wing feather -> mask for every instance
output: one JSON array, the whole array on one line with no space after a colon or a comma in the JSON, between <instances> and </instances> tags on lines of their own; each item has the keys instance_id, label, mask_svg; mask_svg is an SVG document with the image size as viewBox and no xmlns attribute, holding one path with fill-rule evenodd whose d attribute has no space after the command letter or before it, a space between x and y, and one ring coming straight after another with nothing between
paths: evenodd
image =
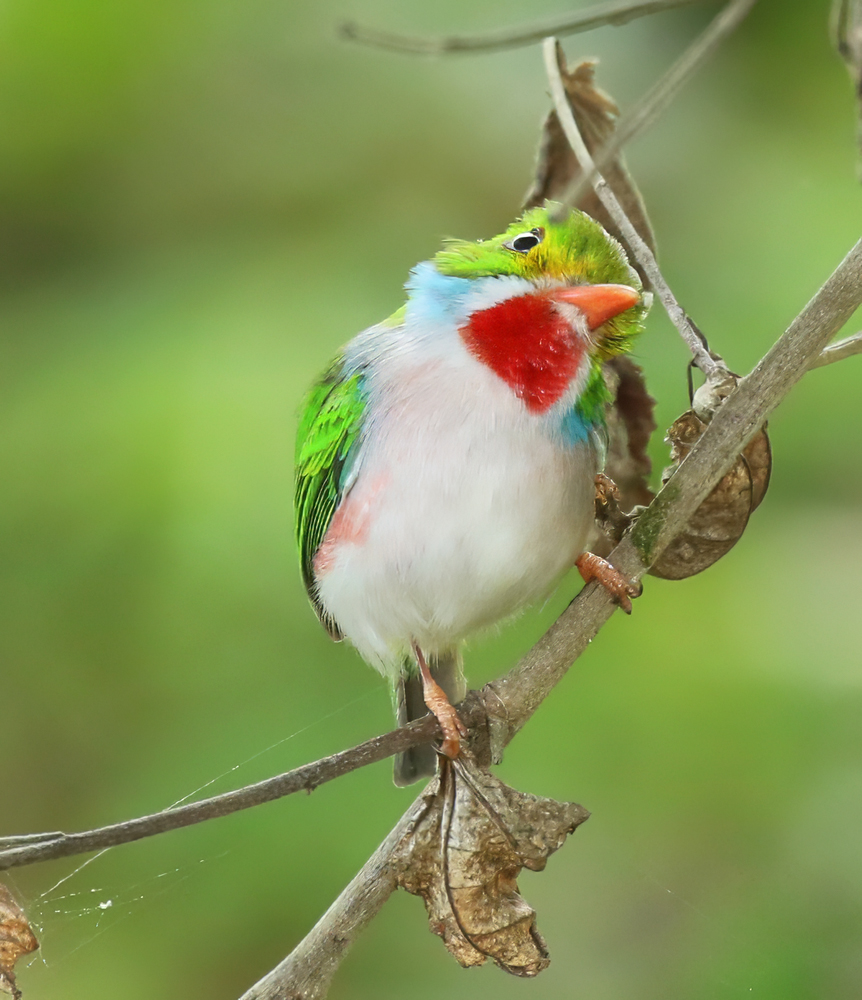
<instances>
[{"instance_id":1,"label":"wing feather","mask_svg":"<svg viewBox=\"0 0 862 1000\"><path fill-rule=\"evenodd\" d=\"M346 489L360 444L365 407L364 376L361 369L347 370L342 359L338 359L320 381L310 390L303 404L296 442L295 508L297 543L303 579L310 599L321 621L334 638L342 638L337 624L326 612L318 597L314 576L314 558Z\"/></svg>"}]
</instances>

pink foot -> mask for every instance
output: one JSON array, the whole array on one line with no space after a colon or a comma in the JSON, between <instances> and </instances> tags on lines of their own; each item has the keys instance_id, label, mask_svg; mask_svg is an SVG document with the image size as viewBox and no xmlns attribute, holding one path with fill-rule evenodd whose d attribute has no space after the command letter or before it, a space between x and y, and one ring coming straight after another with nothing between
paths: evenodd
<instances>
[{"instance_id":1,"label":"pink foot","mask_svg":"<svg viewBox=\"0 0 862 1000\"><path fill-rule=\"evenodd\" d=\"M415 643L413 647L416 656L423 685L423 691L425 703L429 710L437 719L443 734L443 741L439 752L452 760L460 755L461 737L466 737L468 732L444 691L433 678L421 649Z\"/></svg>"},{"instance_id":2,"label":"pink foot","mask_svg":"<svg viewBox=\"0 0 862 1000\"><path fill-rule=\"evenodd\" d=\"M574 562L585 582L596 580L608 591L626 614L631 614L632 606L630 598L640 596L642 589L641 585L631 583L623 574L602 558L590 552L585 552Z\"/></svg>"}]
</instances>

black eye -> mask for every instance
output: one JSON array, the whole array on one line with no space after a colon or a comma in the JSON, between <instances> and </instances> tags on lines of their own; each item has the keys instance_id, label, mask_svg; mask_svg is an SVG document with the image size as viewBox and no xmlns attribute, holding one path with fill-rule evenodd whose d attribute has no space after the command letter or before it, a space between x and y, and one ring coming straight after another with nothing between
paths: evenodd
<instances>
[{"instance_id":1,"label":"black eye","mask_svg":"<svg viewBox=\"0 0 862 1000\"><path fill-rule=\"evenodd\" d=\"M511 240L502 245L506 248L516 252L526 254L543 240L545 233L541 227L537 227L530 231L518 235Z\"/></svg>"}]
</instances>

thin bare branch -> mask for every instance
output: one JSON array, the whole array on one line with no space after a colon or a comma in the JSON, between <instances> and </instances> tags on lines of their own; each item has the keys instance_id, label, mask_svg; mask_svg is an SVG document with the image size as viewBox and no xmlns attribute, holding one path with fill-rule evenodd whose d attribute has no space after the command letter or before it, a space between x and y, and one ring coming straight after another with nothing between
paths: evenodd
<instances>
[{"instance_id":1,"label":"thin bare branch","mask_svg":"<svg viewBox=\"0 0 862 1000\"><path fill-rule=\"evenodd\" d=\"M812 361L811 368L822 367L855 355L862 353L862 330L860 332L828 346Z\"/></svg>"},{"instance_id":2,"label":"thin bare branch","mask_svg":"<svg viewBox=\"0 0 862 1000\"><path fill-rule=\"evenodd\" d=\"M688 6L703 0L612 0L585 9L577 13L535 22L513 28L496 30L481 34L432 38L401 35L366 27L351 21L342 22L338 31L346 39L375 47L416 55L438 55L503 49L526 45L539 41L549 34L566 35L585 32L606 25L620 26L636 18L683 6Z\"/></svg>"},{"instance_id":3,"label":"thin bare branch","mask_svg":"<svg viewBox=\"0 0 862 1000\"><path fill-rule=\"evenodd\" d=\"M757 0L734 0L718 14L703 33L688 47L680 58L620 121L612 137L595 158L595 171L601 174L620 152L623 147L653 124L695 72L741 23ZM575 181L564 199L566 204L577 204L591 184L593 175L586 170Z\"/></svg>"},{"instance_id":4,"label":"thin bare branch","mask_svg":"<svg viewBox=\"0 0 862 1000\"><path fill-rule=\"evenodd\" d=\"M556 39L552 37L545 40L543 49L546 69L557 116L584 174L591 177L594 190L613 219L623 237L645 273L653 289L662 302L671 320L690 349L697 365L708 376L724 376L727 369L722 361L713 357L700 333L676 299L661 272L653 253L629 219L612 190L595 168L595 164L582 138L567 98L560 67L561 52Z\"/></svg>"},{"instance_id":5,"label":"thin bare branch","mask_svg":"<svg viewBox=\"0 0 862 1000\"><path fill-rule=\"evenodd\" d=\"M358 768L386 758L413 746L430 741L440 735L438 723L432 715L351 748L277 776L227 793L134 819L84 832L68 834L62 832L13 836L0 839L0 870L27 865L43 861L85 853L130 842L215 818L281 798L299 791L310 791L322 784ZM461 710L466 724L479 724L485 719L481 707L470 702Z\"/></svg>"}]
</instances>

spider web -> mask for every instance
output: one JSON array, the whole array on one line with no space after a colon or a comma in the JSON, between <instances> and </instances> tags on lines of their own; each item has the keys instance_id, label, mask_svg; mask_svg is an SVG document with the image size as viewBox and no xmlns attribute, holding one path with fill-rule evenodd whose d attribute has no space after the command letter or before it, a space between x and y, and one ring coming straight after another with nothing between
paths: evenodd
<instances>
[{"instance_id":1,"label":"spider web","mask_svg":"<svg viewBox=\"0 0 862 1000\"><path fill-rule=\"evenodd\" d=\"M12 878L8 879L19 900L25 900L25 912L40 942L40 948L25 965L25 969L35 965L54 967L89 945L103 934L153 901L171 892L200 872L203 867L228 856L229 850L156 872L130 883L105 872L103 859L116 848L104 848L89 857L35 897L21 891ZM193 799L250 764L377 693L376 686L330 712L256 752L198 786L164 808L170 809ZM92 881L92 865L102 870L102 880L95 884L81 884Z\"/></svg>"}]
</instances>

